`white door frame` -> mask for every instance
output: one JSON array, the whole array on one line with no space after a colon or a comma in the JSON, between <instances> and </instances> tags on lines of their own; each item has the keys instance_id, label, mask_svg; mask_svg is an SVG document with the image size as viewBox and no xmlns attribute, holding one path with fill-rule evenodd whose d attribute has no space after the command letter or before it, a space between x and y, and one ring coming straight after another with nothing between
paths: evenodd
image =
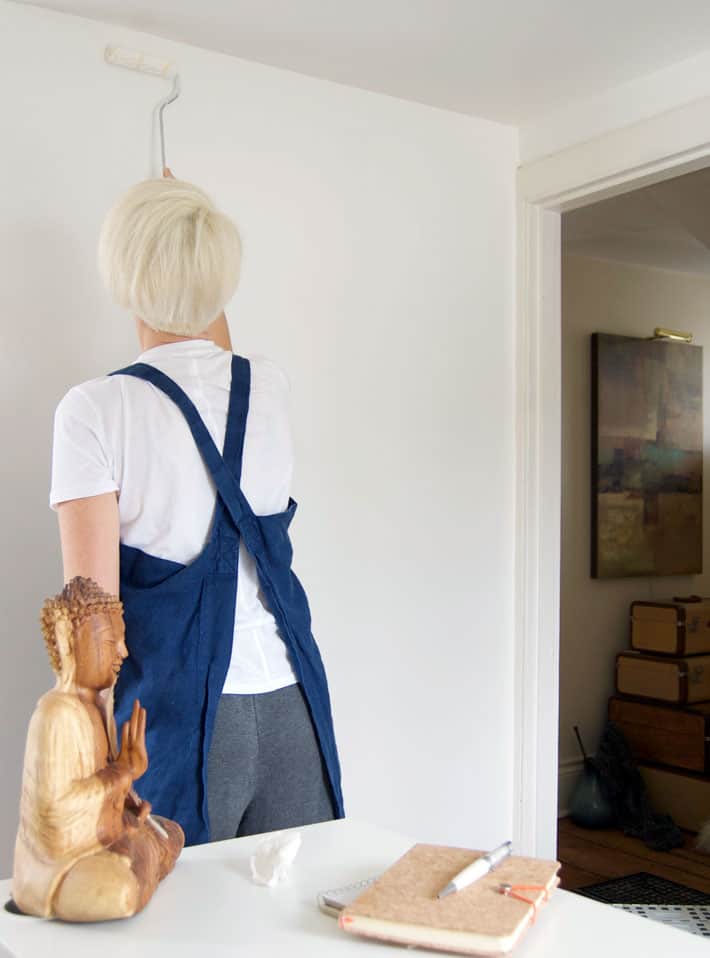
<instances>
[{"instance_id":1,"label":"white door frame","mask_svg":"<svg viewBox=\"0 0 710 958\"><path fill-rule=\"evenodd\" d=\"M518 205L516 363L516 480L514 742L514 840L520 852L554 858L556 851L558 753L560 524L561 514L561 213L602 199L710 165L710 98L699 100L521 167L518 173Z\"/></svg>"}]
</instances>

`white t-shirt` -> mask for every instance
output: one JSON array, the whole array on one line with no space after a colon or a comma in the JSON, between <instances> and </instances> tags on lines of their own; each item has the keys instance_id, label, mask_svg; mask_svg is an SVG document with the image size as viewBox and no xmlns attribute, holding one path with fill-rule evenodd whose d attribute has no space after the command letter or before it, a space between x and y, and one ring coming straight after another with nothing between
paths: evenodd
<instances>
[{"instance_id":1,"label":"white t-shirt","mask_svg":"<svg viewBox=\"0 0 710 958\"><path fill-rule=\"evenodd\" d=\"M50 504L118 491L121 542L155 556L186 564L197 558L208 540L216 499L216 490L181 411L168 397L152 385L128 376L104 376L74 387L62 398L55 415ZM282 512L288 505L293 468L293 452L288 413L288 381L276 365L264 358L251 358L251 383L240 486L257 516ZM263 693L297 682L285 645L260 592L254 561L241 543L240 547L234 641L224 693ZM143 353L137 361L155 366L175 381L193 401L218 448L223 449L231 381L231 355L208 340L190 340L156 347Z\"/></svg>"}]
</instances>

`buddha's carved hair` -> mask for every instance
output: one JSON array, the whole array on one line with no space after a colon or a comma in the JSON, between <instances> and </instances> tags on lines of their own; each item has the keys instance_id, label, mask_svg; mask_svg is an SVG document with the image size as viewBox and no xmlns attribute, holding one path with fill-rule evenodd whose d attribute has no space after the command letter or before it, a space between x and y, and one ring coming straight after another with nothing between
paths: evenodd
<instances>
[{"instance_id":1,"label":"buddha's carved hair","mask_svg":"<svg viewBox=\"0 0 710 958\"><path fill-rule=\"evenodd\" d=\"M93 579L77 576L64 586L60 594L46 600L41 611L40 622L52 669L59 676L61 672L61 663L56 636L56 624L63 619L69 622L73 636L84 621L91 615L104 612L123 612L123 606L119 599L103 591Z\"/></svg>"}]
</instances>

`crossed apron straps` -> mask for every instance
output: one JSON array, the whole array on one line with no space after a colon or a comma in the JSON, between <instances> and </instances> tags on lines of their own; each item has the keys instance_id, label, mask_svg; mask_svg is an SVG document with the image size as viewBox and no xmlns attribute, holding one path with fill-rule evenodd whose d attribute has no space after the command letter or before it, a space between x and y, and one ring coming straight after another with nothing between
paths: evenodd
<instances>
[{"instance_id":1,"label":"crossed apron straps","mask_svg":"<svg viewBox=\"0 0 710 958\"><path fill-rule=\"evenodd\" d=\"M146 363L137 363L116 371L110 375L130 375L147 381L166 394L178 406L186 421L207 468L211 475L224 505L243 538L248 550L254 557L263 551L263 542L259 525L249 504L244 495L234 474L219 451L193 402L180 386L160 370ZM232 362L232 373L233 383L230 394L230 414L227 420L227 430L233 423L232 411L238 397L235 377L237 362L248 362L234 356ZM241 441L239 447L239 460L241 464ZM230 437L226 436L225 445Z\"/></svg>"},{"instance_id":2,"label":"crossed apron straps","mask_svg":"<svg viewBox=\"0 0 710 958\"><path fill-rule=\"evenodd\" d=\"M246 417L243 413L249 398L250 368L247 360L235 355L232 360L232 378L227 425L223 456L219 451L193 402L175 382L155 367L141 362L117 371L111 375L124 374L148 381L174 401L183 414L218 492L222 504L256 563L260 583L280 631L293 658L294 668L305 694L329 777L336 815L344 817L338 757L325 672L317 647L310 631L310 617L306 596L291 569L290 548L285 550L284 536L293 506L282 514L268 517L268 528L261 527L267 518L255 516L239 485ZM269 528L276 534L277 545L269 544ZM281 521L274 527L273 520Z\"/></svg>"}]
</instances>

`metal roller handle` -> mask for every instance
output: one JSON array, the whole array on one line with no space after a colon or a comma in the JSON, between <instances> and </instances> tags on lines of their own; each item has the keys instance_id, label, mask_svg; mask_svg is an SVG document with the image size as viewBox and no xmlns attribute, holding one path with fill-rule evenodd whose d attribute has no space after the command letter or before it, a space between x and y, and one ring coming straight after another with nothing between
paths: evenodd
<instances>
[{"instance_id":1,"label":"metal roller handle","mask_svg":"<svg viewBox=\"0 0 710 958\"><path fill-rule=\"evenodd\" d=\"M177 73L173 80L173 88L171 92L165 99L161 101L158 107L161 160L162 164L161 173L167 168L166 149L166 143L164 123L164 109L179 97L181 90L179 76Z\"/></svg>"}]
</instances>

